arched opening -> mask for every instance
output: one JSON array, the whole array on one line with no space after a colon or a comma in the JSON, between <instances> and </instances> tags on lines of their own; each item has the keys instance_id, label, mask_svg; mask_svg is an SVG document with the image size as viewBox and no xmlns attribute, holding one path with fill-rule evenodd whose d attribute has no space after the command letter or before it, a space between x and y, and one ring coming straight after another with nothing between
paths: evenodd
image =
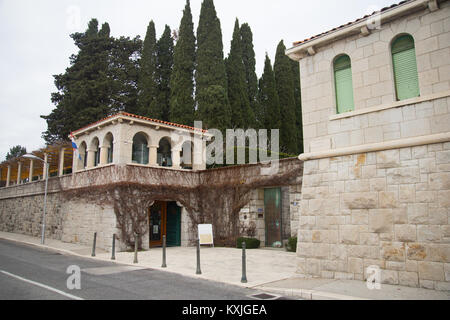
<instances>
[{"instance_id":1,"label":"arched opening","mask_svg":"<svg viewBox=\"0 0 450 320\"><path fill-rule=\"evenodd\" d=\"M393 64L393 68L396 91L396 99L399 101L420 96L420 91L419 87L417 63L416 59L414 38L411 35L407 34L398 37L393 41L391 47Z\"/></svg>"},{"instance_id":2,"label":"arched opening","mask_svg":"<svg viewBox=\"0 0 450 320\"><path fill-rule=\"evenodd\" d=\"M94 161L93 166L95 167L99 165L100 163L100 147L99 140L97 137L93 139L91 143L91 151L94 152Z\"/></svg>"},{"instance_id":3,"label":"arched opening","mask_svg":"<svg viewBox=\"0 0 450 320\"><path fill-rule=\"evenodd\" d=\"M168 138L162 138L159 143L159 146L157 152L157 162L159 166L166 167L172 167L172 153L171 146L170 142Z\"/></svg>"},{"instance_id":4,"label":"arched opening","mask_svg":"<svg viewBox=\"0 0 450 320\"><path fill-rule=\"evenodd\" d=\"M79 153L81 157L81 162L79 167L77 168L81 169L85 169L87 166L87 146L86 142L83 141L80 145L79 148Z\"/></svg>"},{"instance_id":5,"label":"arched opening","mask_svg":"<svg viewBox=\"0 0 450 320\"><path fill-rule=\"evenodd\" d=\"M133 140L132 153L132 161L133 163L142 164L148 164L149 162L149 154L148 141L147 136L143 133L138 133L134 136Z\"/></svg>"},{"instance_id":6,"label":"arched opening","mask_svg":"<svg viewBox=\"0 0 450 320\"><path fill-rule=\"evenodd\" d=\"M180 153L181 164L181 168L186 169L192 169L193 167L193 154L194 146L192 142L190 141L186 141L182 144L181 155Z\"/></svg>"},{"instance_id":7,"label":"arched opening","mask_svg":"<svg viewBox=\"0 0 450 320\"><path fill-rule=\"evenodd\" d=\"M105 137L103 145L107 150L106 155L107 153L106 159L106 163L109 164L113 163L114 140L112 133L108 133Z\"/></svg>"},{"instance_id":8,"label":"arched opening","mask_svg":"<svg viewBox=\"0 0 450 320\"><path fill-rule=\"evenodd\" d=\"M336 103L337 113L339 114L352 111L354 110L354 100L353 89L352 76L351 61L349 55L341 55L336 58L333 65L334 69L335 90L336 98Z\"/></svg>"}]
</instances>

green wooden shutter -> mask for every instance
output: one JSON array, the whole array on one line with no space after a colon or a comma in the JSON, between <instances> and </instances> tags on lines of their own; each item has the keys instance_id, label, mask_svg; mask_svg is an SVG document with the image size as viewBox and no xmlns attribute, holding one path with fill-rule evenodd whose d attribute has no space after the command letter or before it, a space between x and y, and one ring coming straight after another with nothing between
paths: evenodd
<instances>
[{"instance_id":1,"label":"green wooden shutter","mask_svg":"<svg viewBox=\"0 0 450 320\"><path fill-rule=\"evenodd\" d=\"M417 66L415 51L414 41L412 37L408 35L398 38L392 45L392 57L393 61L394 75L397 97L398 101L420 96Z\"/></svg>"},{"instance_id":2,"label":"green wooden shutter","mask_svg":"<svg viewBox=\"0 0 450 320\"><path fill-rule=\"evenodd\" d=\"M338 114L355 110L354 109L354 102L353 89L352 76L351 63L350 58L346 55L340 57L334 62L334 67L336 98L337 112Z\"/></svg>"}]
</instances>

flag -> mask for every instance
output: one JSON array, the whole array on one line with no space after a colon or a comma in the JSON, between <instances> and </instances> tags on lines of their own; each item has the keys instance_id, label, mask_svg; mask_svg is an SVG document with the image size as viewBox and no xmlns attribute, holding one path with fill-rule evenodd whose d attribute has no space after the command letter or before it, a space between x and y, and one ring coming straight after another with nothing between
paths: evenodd
<instances>
[{"instance_id":1,"label":"flag","mask_svg":"<svg viewBox=\"0 0 450 320\"><path fill-rule=\"evenodd\" d=\"M82 158L79 152L78 147L74 139L74 136L73 135L69 136L71 137L71 141L74 153L75 154L73 155L78 157L81 162L82 160Z\"/></svg>"}]
</instances>

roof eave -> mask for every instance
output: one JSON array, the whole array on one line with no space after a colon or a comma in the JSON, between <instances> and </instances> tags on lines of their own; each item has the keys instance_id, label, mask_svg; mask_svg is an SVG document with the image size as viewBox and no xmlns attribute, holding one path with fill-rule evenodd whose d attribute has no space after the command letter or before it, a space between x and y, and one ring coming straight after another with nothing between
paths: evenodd
<instances>
[{"instance_id":1,"label":"roof eave","mask_svg":"<svg viewBox=\"0 0 450 320\"><path fill-rule=\"evenodd\" d=\"M330 32L318 37L302 43L286 50L285 54L293 60L298 61L308 56L314 55L316 53L317 49L332 42L358 34L368 35L370 31L367 27L369 19L373 19L374 15L371 15L361 20L343 27L337 30ZM380 13L380 24L391 21L396 18L424 9L428 7L433 7L437 5L437 0L418 0L406 3L405 3L393 8Z\"/></svg>"}]
</instances>

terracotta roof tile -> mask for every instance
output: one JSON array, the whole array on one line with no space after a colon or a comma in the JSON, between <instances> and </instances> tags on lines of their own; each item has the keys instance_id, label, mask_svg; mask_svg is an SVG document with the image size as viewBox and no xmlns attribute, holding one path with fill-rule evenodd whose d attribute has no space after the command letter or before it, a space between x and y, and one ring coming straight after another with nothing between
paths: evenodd
<instances>
[{"instance_id":1,"label":"terracotta roof tile","mask_svg":"<svg viewBox=\"0 0 450 320\"><path fill-rule=\"evenodd\" d=\"M72 132L71 135L76 134L76 133L105 121L114 117L121 115L147 121L150 121L167 125L180 128L196 131L200 131L206 134L207 130L196 128L190 126L174 123L146 117L133 114L125 112L119 112L119 113L112 115L95 122L88 125L84 127Z\"/></svg>"}]
</instances>

